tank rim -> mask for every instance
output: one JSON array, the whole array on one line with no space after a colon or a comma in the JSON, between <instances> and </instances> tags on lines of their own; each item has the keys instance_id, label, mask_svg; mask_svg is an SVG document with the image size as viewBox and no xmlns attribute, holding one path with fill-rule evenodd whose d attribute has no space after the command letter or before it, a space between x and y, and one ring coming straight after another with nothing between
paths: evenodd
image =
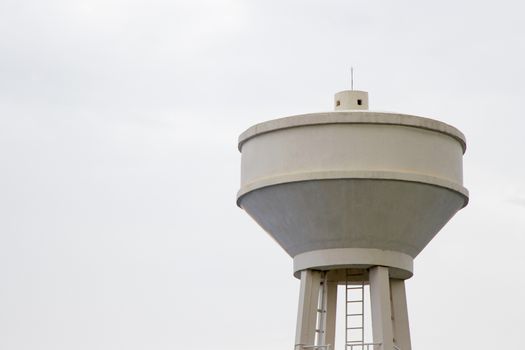
<instances>
[{"instance_id":1,"label":"tank rim","mask_svg":"<svg viewBox=\"0 0 525 350\"><path fill-rule=\"evenodd\" d=\"M254 125L246 130L239 136L238 143L238 148L241 153L243 144L252 138L266 133L289 128L319 125L336 124L376 124L412 127L429 130L445 134L457 140L461 145L464 154L466 150L466 139L463 133L456 128L443 122L434 119L399 113L360 110L358 111L341 111L301 114L267 121Z\"/></svg>"},{"instance_id":2,"label":"tank rim","mask_svg":"<svg viewBox=\"0 0 525 350\"><path fill-rule=\"evenodd\" d=\"M294 174L290 174L257 180L241 187L237 194L237 205L242 208L241 201L243 196L251 192L262 188L296 182L313 181L346 180L367 180L398 181L420 183L439 187L456 192L464 197L464 203L463 208L468 205L469 197L469 193L467 189L461 185L453 182L436 177L421 174L384 171L323 171L321 172L314 172Z\"/></svg>"}]
</instances>

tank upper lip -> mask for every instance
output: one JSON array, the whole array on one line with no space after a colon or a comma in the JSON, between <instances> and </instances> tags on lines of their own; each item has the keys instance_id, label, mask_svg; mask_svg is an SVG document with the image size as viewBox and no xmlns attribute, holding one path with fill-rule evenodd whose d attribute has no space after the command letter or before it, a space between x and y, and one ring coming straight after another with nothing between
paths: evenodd
<instances>
[{"instance_id":1,"label":"tank upper lip","mask_svg":"<svg viewBox=\"0 0 525 350\"><path fill-rule=\"evenodd\" d=\"M358 110L360 111L341 111L314 113L304 114L271 120L257 124L247 129L239 136L238 145L239 152L242 150L242 146L245 142L254 137L262 134L278 130L296 127L327 124L373 124L396 125L425 129L443 133L452 137L458 141L461 145L464 153L466 150L466 140L464 134L456 128L443 122L428 118L398 113L366 111Z\"/></svg>"}]
</instances>

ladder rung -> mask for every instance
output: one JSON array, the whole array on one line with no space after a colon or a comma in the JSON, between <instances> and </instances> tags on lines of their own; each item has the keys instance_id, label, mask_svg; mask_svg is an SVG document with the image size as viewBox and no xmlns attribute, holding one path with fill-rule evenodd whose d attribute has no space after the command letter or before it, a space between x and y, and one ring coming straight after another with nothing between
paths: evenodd
<instances>
[{"instance_id":1,"label":"ladder rung","mask_svg":"<svg viewBox=\"0 0 525 350\"><path fill-rule=\"evenodd\" d=\"M347 330L354 329L363 329L363 327L350 327L346 328Z\"/></svg>"},{"instance_id":2,"label":"ladder rung","mask_svg":"<svg viewBox=\"0 0 525 350\"><path fill-rule=\"evenodd\" d=\"M349 300L351 301L347 301L347 303L361 303L364 301L362 300Z\"/></svg>"},{"instance_id":3,"label":"ladder rung","mask_svg":"<svg viewBox=\"0 0 525 350\"><path fill-rule=\"evenodd\" d=\"M346 314L346 316L363 316L363 314L361 313L353 313L349 314Z\"/></svg>"},{"instance_id":4,"label":"ladder rung","mask_svg":"<svg viewBox=\"0 0 525 350\"><path fill-rule=\"evenodd\" d=\"M356 343L360 344L358 343L363 343L363 340L358 340L354 341L347 341L346 344L353 344L355 345Z\"/></svg>"},{"instance_id":5,"label":"ladder rung","mask_svg":"<svg viewBox=\"0 0 525 350\"><path fill-rule=\"evenodd\" d=\"M359 286L357 287L349 287L345 288L348 290L357 289L363 289L363 286Z\"/></svg>"}]
</instances>

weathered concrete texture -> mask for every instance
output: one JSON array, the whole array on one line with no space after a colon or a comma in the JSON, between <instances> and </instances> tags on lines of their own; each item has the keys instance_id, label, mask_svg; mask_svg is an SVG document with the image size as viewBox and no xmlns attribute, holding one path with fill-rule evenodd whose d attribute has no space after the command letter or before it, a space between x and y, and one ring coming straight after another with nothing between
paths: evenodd
<instances>
[{"instance_id":1,"label":"weathered concrete texture","mask_svg":"<svg viewBox=\"0 0 525 350\"><path fill-rule=\"evenodd\" d=\"M296 182L266 187L251 192L242 197L240 204L254 219L263 228L292 256L309 251L334 248L372 248L384 250L398 251L416 257L420 252L443 226L465 203L464 196L451 190L431 185L401 181L353 179Z\"/></svg>"}]
</instances>

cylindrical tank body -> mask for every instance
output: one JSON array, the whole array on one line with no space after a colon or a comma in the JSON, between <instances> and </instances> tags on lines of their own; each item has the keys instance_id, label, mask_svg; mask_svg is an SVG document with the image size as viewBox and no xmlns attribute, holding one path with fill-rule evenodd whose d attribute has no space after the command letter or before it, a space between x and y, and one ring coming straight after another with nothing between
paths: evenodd
<instances>
[{"instance_id":1,"label":"cylindrical tank body","mask_svg":"<svg viewBox=\"0 0 525 350\"><path fill-rule=\"evenodd\" d=\"M454 127L435 120L405 114L368 111L368 93L360 91L344 91L336 94L334 102L336 111L293 116L264 122L248 129L239 137L239 149L242 153L241 184L237 202L263 228L271 235L294 260L294 272L296 276L304 269L331 270L341 268L380 266L389 267L391 277L403 279L411 277L413 260L452 216L468 203L468 191L463 187L462 168L462 157L466 147L464 135Z\"/></svg>"}]
</instances>

